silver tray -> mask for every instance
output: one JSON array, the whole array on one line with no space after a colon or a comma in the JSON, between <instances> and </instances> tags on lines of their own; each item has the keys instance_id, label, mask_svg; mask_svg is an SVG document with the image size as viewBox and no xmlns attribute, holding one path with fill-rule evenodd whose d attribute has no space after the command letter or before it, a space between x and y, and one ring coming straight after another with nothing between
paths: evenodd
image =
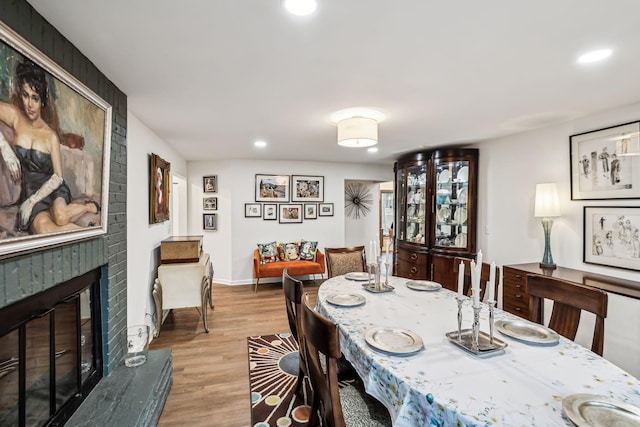
<instances>
[{"instance_id":1,"label":"silver tray","mask_svg":"<svg viewBox=\"0 0 640 427\"><path fill-rule=\"evenodd\" d=\"M376 349L389 354L398 355L407 355L415 353L419 351L423 348L423 342L421 338L412 331L403 328L383 327L367 330L365 337L365 341L371 346Z\"/></svg>"},{"instance_id":2,"label":"silver tray","mask_svg":"<svg viewBox=\"0 0 640 427\"><path fill-rule=\"evenodd\" d=\"M364 296L357 294L339 293L327 295L326 301L333 305L347 307L351 307L358 306L363 304L367 301Z\"/></svg>"},{"instance_id":3,"label":"silver tray","mask_svg":"<svg viewBox=\"0 0 640 427\"><path fill-rule=\"evenodd\" d=\"M406 286L411 289L421 291L436 291L441 289L442 285L439 283L431 281L419 280L411 280L406 282Z\"/></svg>"},{"instance_id":4,"label":"silver tray","mask_svg":"<svg viewBox=\"0 0 640 427\"><path fill-rule=\"evenodd\" d=\"M493 345L490 344L490 335L482 331L479 331L478 348L474 348L473 343L473 338L472 329L462 329L459 336L458 330L449 332L444 335L449 339L449 341L457 345L472 354L479 357L489 357L504 353L504 348L506 348L508 344L494 336L493 341Z\"/></svg>"},{"instance_id":5,"label":"silver tray","mask_svg":"<svg viewBox=\"0 0 640 427\"><path fill-rule=\"evenodd\" d=\"M574 394L564 398L562 402L562 406L565 413L573 423L580 427L597 427L622 426L629 427L640 426L640 408L602 396L587 394Z\"/></svg>"},{"instance_id":6,"label":"silver tray","mask_svg":"<svg viewBox=\"0 0 640 427\"><path fill-rule=\"evenodd\" d=\"M345 278L349 280L360 281L368 281L370 276L369 277L369 273L365 272L350 272L345 274Z\"/></svg>"},{"instance_id":7,"label":"silver tray","mask_svg":"<svg viewBox=\"0 0 640 427\"><path fill-rule=\"evenodd\" d=\"M524 320L519 319L515 320L499 320L494 323L497 330L503 334L516 339L529 343L552 345L559 343L559 335L554 331L541 325Z\"/></svg>"},{"instance_id":8,"label":"silver tray","mask_svg":"<svg viewBox=\"0 0 640 427\"><path fill-rule=\"evenodd\" d=\"M362 284L362 287L366 290L373 293L381 293L390 292L394 290L395 289L393 286L389 285L381 284L377 289L374 283L368 283L366 284Z\"/></svg>"}]
</instances>

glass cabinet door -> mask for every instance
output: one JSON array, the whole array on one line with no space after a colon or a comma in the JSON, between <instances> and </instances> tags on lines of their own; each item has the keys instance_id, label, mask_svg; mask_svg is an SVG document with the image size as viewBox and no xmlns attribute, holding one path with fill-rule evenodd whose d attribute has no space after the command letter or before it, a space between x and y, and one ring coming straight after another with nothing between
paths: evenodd
<instances>
[{"instance_id":1,"label":"glass cabinet door","mask_svg":"<svg viewBox=\"0 0 640 427\"><path fill-rule=\"evenodd\" d=\"M461 161L436 161L435 166L435 198L434 203L435 225L434 246L456 248L467 248L467 222L468 212L467 208L469 185L469 161L463 160Z\"/></svg>"},{"instance_id":2,"label":"glass cabinet door","mask_svg":"<svg viewBox=\"0 0 640 427\"><path fill-rule=\"evenodd\" d=\"M410 166L406 168L406 198L404 207L405 213L405 220L404 227L402 231L403 236L399 239L409 242L421 244L425 244L425 238L426 224L425 220L426 216L425 212L427 196L426 179L426 165L422 164L420 165Z\"/></svg>"}]
</instances>

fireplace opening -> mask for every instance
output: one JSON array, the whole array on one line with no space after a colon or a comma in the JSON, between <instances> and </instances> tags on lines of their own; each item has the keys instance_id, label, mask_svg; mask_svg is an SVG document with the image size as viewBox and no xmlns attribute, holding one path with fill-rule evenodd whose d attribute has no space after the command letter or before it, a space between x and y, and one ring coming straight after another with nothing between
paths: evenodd
<instances>
[{"instance_id":1,"label":"fireplace opening","mask_svg":"<svg viewBox=\"0 0 640 427\"><path fill-rule=\"evenodd\" d=\"M102 362L100 304L100 269L97 269L0 309L0 426L62 426L102 377Z\"/></svg>"}]
</instances>

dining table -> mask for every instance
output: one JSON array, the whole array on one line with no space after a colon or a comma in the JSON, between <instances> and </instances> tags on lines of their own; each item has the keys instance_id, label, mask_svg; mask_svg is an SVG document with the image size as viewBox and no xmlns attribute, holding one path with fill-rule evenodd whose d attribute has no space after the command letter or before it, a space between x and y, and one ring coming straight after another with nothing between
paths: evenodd
<instances>
[{"instance_id":1,"label":"dining table","mask_svg":"<svg viewBox=\"0 0 640 427\"><path fill-rule=\"evenodd\" d=\"M344 275L327 279L318 289L316 310L339 326L341 351L363 381L366 391L385 405L395 427L435 426L573 426L572 420L563 409L563 398L593 394L640 409L640 381L613 363L568 339L557 335L552 342L540 342L503 333L494 328L493 335L496 351L482 352L466 349L454 342L458 329L458 293L433 285L427 290L414 284L425 284L394 276L380 278L393 289L386 292L371 292L364 287L369 283L362 277L352 281ZM376 333L405 331L419 337L421 348L387 348L371 339ZM461 297L462 329L471 329L474 317L471 298ZM494 322L519 324L527 321L495 307L493 311ZM479 330L485 335L490 333L489 304L481 303Z\"/></svg>"}]
</instances>

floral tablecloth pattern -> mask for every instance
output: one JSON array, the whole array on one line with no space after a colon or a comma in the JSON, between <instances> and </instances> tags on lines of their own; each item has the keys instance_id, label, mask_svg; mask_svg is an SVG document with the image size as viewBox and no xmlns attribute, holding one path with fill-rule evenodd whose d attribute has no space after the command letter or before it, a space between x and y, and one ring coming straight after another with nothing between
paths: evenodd
<instances>
[{"instance_id":1,"label":"floral tablecloth pattern","mask_svg":"<svg viewBox=\"0 0 640 427\"><path fill-rule=\"evenodd\" d=\"M340 325L342 352L361 376L369 393L381 401L389 411L395 427L431 426L573 426L562 410L562 399L570 394L583 393L602 395L640 407L640 381L598 355L563 337L556 346L533 345L504 336L495 330L494 335L508 344L504 353L487 358L479 358L449 342L444 333L457 330L457 312L456 293L443 289L434 292L413 290L406 287L407 278L390 277L389 282L396 290L386 293L371 293L362 288L362 282L348 280L342 275L325 281L318 291L317 310ZM366 330L379 327L393 327L409 329L419 335L424 343L424 349L410 356L392 356L379 351L365 343ZM326 302L327 296L335 293L354 293L366 297L366 304L355 307L334 306ZM472 318L471 300L467 299L463 305L463 328L471 328ZM485 304L481 313L481 331L489 332L488 309ZM509 313L496 309L495 319L519 319Z\"/></svg>"}]
</instances>

